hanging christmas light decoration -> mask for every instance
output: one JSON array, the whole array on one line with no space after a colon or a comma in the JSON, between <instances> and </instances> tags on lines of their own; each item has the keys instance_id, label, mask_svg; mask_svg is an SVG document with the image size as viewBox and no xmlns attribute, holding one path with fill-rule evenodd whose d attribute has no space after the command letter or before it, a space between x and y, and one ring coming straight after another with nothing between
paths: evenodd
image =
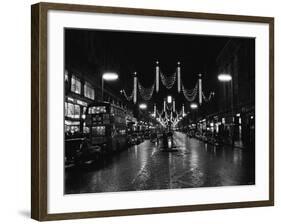
<instances>
[{"instance_id":1,"label":"hanging christmas light decoration","mask_svg":"<svg viewBox=\"0 0 281 224\"><path fill-rule=\"evenodd\" d=\"M135 105L137 101L137 74L135 71L134 76L134 87L133 92L134 90L134 94L133 101Z\"/></svg>"},{"instance_id":2,"label":"hanging christmas light decoration","mask_svg":"<svg viewBox=\"0 0 281 224\"><path fill-rule=\"evenodd\" d=\"M124 89L122 91L121 89L121 94L123 94L127 101L131 101L133 98L134 92L134 88L132 91L130 95L128 95Z\"/></svg>"},{"instance_id":3,"label":"hanging christmas light decoration","mask_svg":"<svg viewBox=\"0 0 281 224\"><path fill-rule=\"evenodd\" d=\"M178 92L179 94L181 90L181 71L180 62L178 62L177 71L177 77L178 75L177 79L177 83L178 85L177 84Z\"/></svg>"},{"instance_id":4,"label":"hanging christmas light decoration","mask_svg":"<svg viewBox=\"0 0 281 224\"><path fill-rule=\"evenodd\" d=\"M151 87L147 88L143 87L140 83L139 81L138 83L138 89L140 94L142 98L143 99L147 101L151 99L154 91L155 84L153 82L153 85Z\"/></svg>"},{"instance_id":5,"label":"hanging christmas light decoration","mask_svg":"<svg viewBox=\"0 0 281 224\"><path fill-rule=\"evenodd\" d=\"M201 79L202 75L203 74L199 74L198 77L199 77L198 80L199 90L198 88L199 99L199 103L201 106L202 102L202 77Z\"/></svg>"},{"instance_id":6,"label":"hanging christmas light decoration","mask_svg":"<svg viewBox=\"0 0 281 224\"><path fill-rule=\"evenodd\" d=\"M174 73L171 75L165 75L161 72L160 71L160 76L162 84L168 89L171 89L173 86L176 80L176 73Z\"/></svg>"},{"instance_id":7,"label":"hanging christmas light decoration","mask_svg":"<svg viewBox=\"0 0 281 224\"><path fill-rule=\"evenodd\" d=\"M192 102L194 101L197 96L198 92L198 84L196 84L196 86L192 89L188 90L190 89L185 89L185 88L182 84L182 90L183 94L187 101Z\"/></svg>"},{"instance_id":8,"label":"hanging christmas light decoration","mask_svg":"<svg viewBox=\"0 0 281 224\"><path fill-rule=\"evenodd\" d=\"M151 87L147 88L143 87L138 80L137 73L134 73L133 82L133 89L130 95L127 94L124 89L120 91L125 97L129 101L133 100L134 104L136 104L138 99L137 98L138 92L143 100L147 101L151 99L153 95L154 91L159 92L159 80L160 78L162 83L167 89L171 89L174 85L177 78L177 90L179 94L182 90L184 96L187 101L191 102L195 101L196 97L198 96L199 105L201 105L203 101L208 103L214 95L214 92L210 92L209 96L207 97L204 95L202 87L202 74L198 74L198 81L193 89L186 89L183 84L181 78L181 71L180 62L177 63L177 67L176 72L170 75L163 74L160 70L158 61L156 61L155 76L155 81ZM161 113L161 115L167 111L171 111L176 112L175 107L175 103L174 99L169 104L165 98L163 104L163 110ZM185 116L184 105L182 108L182 115ZM154 110L155 117L157 115Z\"/></svg>"},{"instance_id":9,"label":"hanging christmas light decoration","mask_svg":"<svg viewBox=\"0 0 281 224\"><path fill-rule=\"evenodd\" d=\"M214 92L210 92L208 97L207 98L202 90L202 95L203 99L205 102L209 102L210 101L213 96L214 98L215 93Z\"/></svg>"},{"instance_id":10,"label":"hanging christmas light decoration","mask_svg":"<svg viewBox=\"0 0 281 224\"><path fill-rule=\"evenodd\" d=\"M171 104L173 99L172 96L167 96L167 103L170 104Z\"/></svg>"},{"instance_id":11,"label":"hanging christmas light decoration","mask_svg":"<svg viewBox=\"0 0 281 224\"><path fill-rule=\"evenodd\" d=\"M157 115L158 117L162 117L164 111L162 110L160 113L157 109Z\"/></svg>"},{"instance_id":12,"label":"hanging christmas light decoration","mask_svg":"<svg viewBox=\"0 0 281 224\"><path fill-rule=\"evenodd\" d=\"M157 111L156 104L154 104L154 109L153 116L156 117Z\"/></svg>"},{"instance_id":13,"label":"hanging christmas light decoration","mask_svg":"<svg viewBox=\"0 0 281 224\"><path fill-rule=\"evenodd\" d=\"M156 61L156 75L155 79L156 85L156 91L158 94L159 90L159 63L160 62Z\"/></svg>"}]
</instances>

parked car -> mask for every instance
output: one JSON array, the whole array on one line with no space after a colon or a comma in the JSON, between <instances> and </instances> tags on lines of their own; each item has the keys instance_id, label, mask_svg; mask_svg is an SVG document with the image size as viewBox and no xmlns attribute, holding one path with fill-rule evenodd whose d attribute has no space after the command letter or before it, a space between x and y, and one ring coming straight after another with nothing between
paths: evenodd
<instances>
[{"instance_id":1,"label":"parked car","mask_svg":"<svg viewBox=\"0 0 281 224\"><path fill-rule=\"evenodd\" d=\"M129 137L129 141L128 139L129 143L129 145L134 145L138 144L138 135L135 133L134 133Z\"/></svg>"},{"instance_id":2,"label":"parked car","mask_svg":"<svg viewBox=\"0 0 281 224\"><path fill-rule=\"evenodd\" d=\"M65 164L68 165L72 164L78 166L80 166L86 164L92 164L98 162L102 156L101 150L101 146L94 146L90 145L88 140L84 137L80 137L82 138L69 138L65 140Z\"/></svg>"},{"instance_id":3,"label":"parked car","mask_svg":"<svg viewBox=\"0 0 281 224\"><path fill-rule=\"evenodd\" d=\"M142 133L138 133L137 136L137 144L139 144L143 142L144 141L144 137Z\"/></svg>"},{"instance_id":4,"label":"parked car","mask_svg":"<svg viewBox=\"0 0 281 224\"><path fill-rule=\"evenodd\" d=\"M75 165L79 165L77 166L88 164L94 164L100 161L101 159L104 155L104 150L103 152L101 146L88 144L90 143L86 139L83 143L81 148L77 154L75 160Z\"/></svg>"},{"instance_id":5,"label":"parked car","mask_svg":"<svg viewBox=\"0 0 281 224\"><path fill-rule=\"evenodd\" d=\"M65 164L67 165L74 164L75 161L78 153L79 153L82 147L83 143L83 141L86 139L84 138L66 138L65 143Z\"/></svg>"}]
</instances>

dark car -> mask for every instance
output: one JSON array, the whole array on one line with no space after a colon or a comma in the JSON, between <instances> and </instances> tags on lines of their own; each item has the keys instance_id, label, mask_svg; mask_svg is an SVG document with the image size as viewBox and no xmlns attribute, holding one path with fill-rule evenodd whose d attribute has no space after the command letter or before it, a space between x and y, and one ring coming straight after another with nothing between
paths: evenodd
<instances>
[{"instance_id":1,"label":"dark car","mask_svg":"<svg viewBox=\"0 0 281 224\"><path fill-rule=\"evenodd\" d=\"M77 154L75 160L75 164L77 165L94 164L100 161L100 159L104 156L104 152L102 150L101 146L95 145L90 145L88 140L85 140L82 145L81 149Z\"/></svg>"},{"instance_id":2,"label":"dark car","mask_svg":"<svg viewBox=\"0 0 281 224\"><path fill-rule=\"evenodd\" d=\"M97 146L91 146L88 141L87 138L71 138L65 140L65 165L68 165L73 164L78 166L86 164L91 164L97 162L101 156L101 147Z\"/></svg>"},{"instance_id":3,"label":"dark car","mask_svg":"<svg viewBox=\"0 0 281 224\"><path fill-rule=\"evenodd\" d=\"M84 142L85 138L67 138L66 136L65 143L65 165L67 165L74 164L78 153L80 152L83 144L83 140Z\"/></svg>"},{"instance_id":4,"label":"dark car","mask_svg":"<svg viewBox=\"0 0 281 224\"><path fill-rule=\"evenodd\" d=\"M134 145L138 144L137 141L137 134L133 134L129 136L128 140L128 144L130 145Z\"/></svg>"},{"instance_id":5,"label":"dark car","mask_svg":"<svg viewBox=\"0 0 281 224\"><path fill-rule=\"evenodd\" d=\"M142 133L138 133L137 136L137 144L139 144L143 142L144 141L144 137Z\"/></svg>"}]
</instances>

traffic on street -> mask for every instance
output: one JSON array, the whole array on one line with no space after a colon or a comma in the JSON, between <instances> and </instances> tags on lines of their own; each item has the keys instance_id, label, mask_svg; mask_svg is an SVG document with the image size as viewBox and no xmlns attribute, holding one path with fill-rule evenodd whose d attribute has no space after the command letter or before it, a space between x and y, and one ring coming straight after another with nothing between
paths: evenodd
<instances>
[{"instance_id":1,"label":"traffic on street","mask_svg":"<svg viewBox=\"0 0 281 224\"><path fill-rule=\"evenodd\" d=\"M64 193L66 194L132 191L248 185L256 185L255 163L255 121L255 38L194 35L171 33L157 33L104 30L93 30L65 28L64 33L65 64L64 69Z\"/></svg>"},{"instance_id":2,"label":"traffic on street","mask_svg":"<svg viewBox=\"0 0 281 224\"><path fill-rule=\"evenodd\" d=\"M244 185L255 184L252 173L255 164L250 152L237 148L232 148L229 146L217 146L189 136L181 132L174 132L173 143L166 148L163 145L163 140L155 140L145 139L138 144L134 144L114 157L96 164L88 164L78 168L74 166L68 167L65 171L67 187L64 191L68 194L100 192L131 191L136 190L165 189L223 186Z\"/></svg>"}]
</instances>

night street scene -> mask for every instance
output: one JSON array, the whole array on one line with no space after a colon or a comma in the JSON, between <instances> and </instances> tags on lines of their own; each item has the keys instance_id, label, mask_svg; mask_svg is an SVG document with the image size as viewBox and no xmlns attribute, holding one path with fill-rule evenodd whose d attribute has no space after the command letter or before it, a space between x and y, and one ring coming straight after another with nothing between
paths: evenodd
<instances>
[{"instance_id":1,"label":"night street scene","mask_svg":"<svg viewBox=\"0 0 281 224\"><path fill-rule=\"evenodd\" d=\"M64 190L65 194L134 191L248 185L255 185L255 38L141 32L96 30L64 28L64 87L65 91L64 102Z\"/></svg>"}]
</instances>

